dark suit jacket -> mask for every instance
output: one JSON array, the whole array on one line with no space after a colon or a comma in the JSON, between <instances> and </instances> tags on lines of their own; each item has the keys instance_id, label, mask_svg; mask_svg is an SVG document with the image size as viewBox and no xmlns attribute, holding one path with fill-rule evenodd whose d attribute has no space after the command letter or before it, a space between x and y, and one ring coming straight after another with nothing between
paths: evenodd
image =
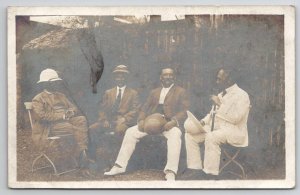
<instances>
[{"instance_id":1,"label":"dark suit jacket","mask_svg":"<svg viewBox=\"0 0 300 195\"><path fill-rule=\"evenodd\" d=\"M188 109L189 105L189 101L188 96L185 89L176 85L174 85L169 91L165 99L163 107L164 113L166 118L168 119L172 119L174 118L179 124L183 124L187 116L186 112ZM138 118L138 120L142 120L146 118L147 116L152 114L156 112L157 107L159 103L160 94L162 87L160 87L151 91L151 92L145 103L142 108Z\"/></svg>"},{"instance_id":2,"label":"dark suit jacket","mask_svg":"<svg viewBox=\"0 0 300 195\"><path fill-rule=\"evenodd\" d=\"M139 101L138 94L134 89L127 87L126 87L123 95L121 101L120 106L117 112L117 115L120 116L124 117L126 119L126 123L127 125L131 125L136 124L137 115L139 110L140 105ZM106 91L103 97L99 114L99 121L102 122L105 120L111 121L112 117L112 108L116 99L117 90L117 86L113 88Z\"/></svg>"}]
</instances>

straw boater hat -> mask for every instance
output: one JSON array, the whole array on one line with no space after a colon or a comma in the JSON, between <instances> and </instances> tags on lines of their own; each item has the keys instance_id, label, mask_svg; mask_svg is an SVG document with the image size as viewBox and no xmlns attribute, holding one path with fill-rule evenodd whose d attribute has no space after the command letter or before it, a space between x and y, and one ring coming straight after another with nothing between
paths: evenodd
<instances>
[{"instance_id":1,"label":"straw boater hat","mask_svg":"<svg viewBox=\"0 0 300 195\"><path fill-rule=\"evenodd\" d=\"M124 65L119 65L115 67L113 71L113 73L127 73L128 75L129 72L128 67Z\"/></svg>"},{"instance_id":2,"label":"straw boater hat","mask_svg":"<svg viewBox=\"0 0 300 195\"><path fill-rule=\"evenodd\" d=\"M184 123L184 127L187 133L194 134L205 133L207 132L201 124L199 120L189 111L187 111L187 113L188 117Z\"/></svg>"}]
</instances>

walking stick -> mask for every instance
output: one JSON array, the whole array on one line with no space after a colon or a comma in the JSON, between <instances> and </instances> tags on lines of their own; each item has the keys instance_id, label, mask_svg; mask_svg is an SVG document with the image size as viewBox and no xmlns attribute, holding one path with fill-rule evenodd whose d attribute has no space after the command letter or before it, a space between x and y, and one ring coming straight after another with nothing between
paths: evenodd
<instances>
[{"instance_id":1,"label":"walking stick","mask_svg":"<svg viewBox=\"0 0 300 195\"><path fill-rule=\"evenodd\" d=\"M214 127L215 117L216 112L215 114L216 109L216 105L214 105L213 108L212 121L211 127L211 131L213 131Z\"/></svg>"}]
</instances>

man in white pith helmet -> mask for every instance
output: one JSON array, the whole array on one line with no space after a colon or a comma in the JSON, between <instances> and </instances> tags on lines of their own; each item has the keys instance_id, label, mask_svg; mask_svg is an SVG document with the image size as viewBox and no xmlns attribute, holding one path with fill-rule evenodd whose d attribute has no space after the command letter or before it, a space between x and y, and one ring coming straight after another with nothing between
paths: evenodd
<instances>
[{"instance_id":1,"label":"man in white pith helmet","mask_svg":"<svg viewBox=\"0 0 300 195\"><path fill-rule=\"evenodd\" d=\"M80 161L80 167L85 169L88 164L87 150L88 138L88 127L86 117L81 115L78 108L66 97L63 93L59 92L62 86L62 79L58 75L56 71L52 69L46 69L41 72L39 81L37 82L44 90L33 98L32 103L33 111L36 116L36 120L34 121L32 137L35 144L41 149L49 136L58 136L68 133L72 133L78 146L80 152L79 157Z\"/></svg>"}]
</instances>

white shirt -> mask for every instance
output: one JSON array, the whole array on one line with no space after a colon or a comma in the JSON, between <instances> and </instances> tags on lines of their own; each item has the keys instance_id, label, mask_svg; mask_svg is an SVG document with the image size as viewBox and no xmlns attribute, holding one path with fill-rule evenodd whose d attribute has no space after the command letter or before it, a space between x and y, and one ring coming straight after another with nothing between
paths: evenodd
<instances>
[{"instance_id":1,"label":"white shirt","mask_svg":"<svg viewBox=\"0 0 300 195\"><path fill-rule=\"evenodd\" d=\"M122 87L121 88L117 86L117 90L116 97L117 98L119 93L119 89L121 89L121 99L122 99L126 86L126 85Z\"/></svg>"},{"instance_id":2,"label":"white shirt","mask_svg":"<svg viewBox=\"0 0 300 195\"><path fill-rule=\"evenodd\" d=\"M171 86L167 88L163 87L161 91L159 100L159 104L164 104L164 102L165 98L169 91L173 86L174 84L171 85Z\"/></svg>"}]
</instances>

